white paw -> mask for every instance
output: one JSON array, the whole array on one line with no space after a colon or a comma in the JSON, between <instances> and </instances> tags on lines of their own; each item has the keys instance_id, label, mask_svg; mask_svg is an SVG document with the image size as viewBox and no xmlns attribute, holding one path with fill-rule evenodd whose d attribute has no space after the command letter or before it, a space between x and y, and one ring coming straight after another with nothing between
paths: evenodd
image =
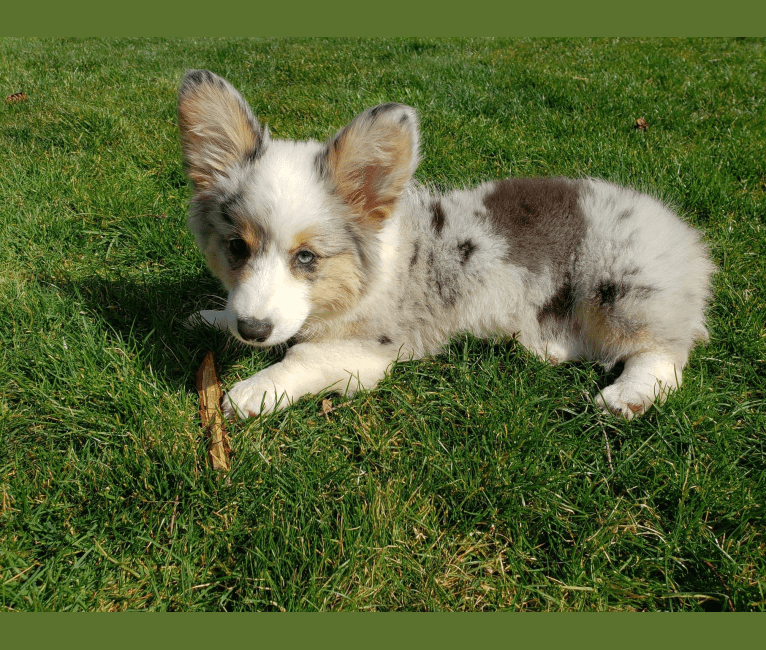
<instances>
[{"instance_id":1,"label":"white paw","mask_svg":"<svg viewBox=\"0 0 766 650\"><path fill-rule=\"evenodd\" d=\"M208 326L223 330L228 330L228 317L227 312L220 310L203 310L194 313L185 320L184 325L187 329L194 329L203 326Z\"/></svg>"},{"instance_id":2,"label":"white paw","mask_svg":"<svg viewBox=\"0 0 766 650\"><path fill-rule=\"evenodd\" d=\"M603 389L593 400L602 409L629 420L644 413L654 404L658 404L664 401L669 393L681 385L683 366L675 364L673 359L665 354L648 352L626 359L623 372L615 383Z\"/></svg>"},{"instance_id":3,"label":"white paw","mask_svg":"<svg viewBox=\"0 0 766 650\"><path fill-rule=\"evenodd\" d=\"M225 417L230 420L237 418L242 419L267 413L287 406L289 402L286 389L260 373L235 384L224 397L222 404L222 409Z\"/></svg>"},{"instance_id":4,"label":"white paw","mask_svg":"<svg viewBox=\"0 0 766 650\"><path fill-rule=\"evenodd\" d=\"M654 402L656 398L654 394L648 395L645 388L626 382L618 382L605 388L594 398L594 402L604 411L629 420L646 412ZM659 384L654 384L653 388L659 389Z\"/></svg>"}]
</instances>

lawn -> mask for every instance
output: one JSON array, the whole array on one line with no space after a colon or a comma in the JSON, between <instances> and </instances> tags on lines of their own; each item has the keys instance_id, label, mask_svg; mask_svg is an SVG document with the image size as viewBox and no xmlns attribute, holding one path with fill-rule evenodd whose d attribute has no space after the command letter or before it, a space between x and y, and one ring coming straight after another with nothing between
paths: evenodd
<instances>
[{"instance_id":1,"label":"lawn","mask_svg":"<svg viewBox=\"0 0 766 650\"><path fill-rule=\"evenodd\" d=\"M0 39L0 94L25 93L26 100L0 102L0 610L766 610L766 40L134 40L58 40ZM367 106L389 101L408 103L420 111L423 161L416 178L448 188L514 175L600 177L648 191L666 200L703 233L718 268L709 315L710 341L694 349L680 391L645 417L628 423L598 412L587 399L610 380L595 364L545 365L515 343L460 337L439 357L398 365L377 390L349 399L333 395L334 410L322 415L322 396L306 397L285 411L231 426L233 461L228 474L211 469L200 423L194 375L208 349L216 352L224 388L273 362L279 355L235 345L223 332L185 329L182 322L192 311L219 306L224 291L207 270L184 223L189 190L181 163L175 109L178 84L188 68L210 68L237 86L275 137L325 139ZM632 128L642 116L648 129Z\"/></svg>"}]
</instances>

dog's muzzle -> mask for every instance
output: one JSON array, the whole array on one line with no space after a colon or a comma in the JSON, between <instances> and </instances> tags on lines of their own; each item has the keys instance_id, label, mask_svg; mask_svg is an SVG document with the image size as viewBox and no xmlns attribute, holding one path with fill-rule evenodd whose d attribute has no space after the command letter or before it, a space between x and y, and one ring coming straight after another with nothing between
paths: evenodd
<instances>
[{"instance_id":1,"label":"dog's muzzle","mask_svg":"<svg viewBox=\"0 0 766 650\"><path fill-rule=\"evenodd\" d=\"M241 318L237 320L237 326L238 332L242 339L248 342L255 343L263 343L268 339L272 332L274 327L272 322L266 319L262 320L253 318L243 319Z\"/></svg>"}]
</instances>

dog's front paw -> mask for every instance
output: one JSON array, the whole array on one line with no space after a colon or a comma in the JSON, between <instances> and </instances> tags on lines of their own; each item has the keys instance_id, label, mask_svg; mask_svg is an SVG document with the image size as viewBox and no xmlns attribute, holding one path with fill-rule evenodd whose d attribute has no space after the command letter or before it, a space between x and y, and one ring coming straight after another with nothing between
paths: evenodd
<instances>
[{"instance_id":1,"label":"dog's front paw","mask_svg":"<svg viewBox=\"0 0 766 650\"><path fill-rule=\"evenodd\" d=\"M603 389L594 399L595 404L604 411L630 421L633 417L643 414L652 404L654 399L638 388L618 382Z\"/></svg>"},{"instance_id":2,"label":"dog's front paw","mask_svg":"<svg viewBox=\"0 0 766 650\"><path fill-rule=\"evenodd\" d=\"M259 373L236 384L228 391L223 400L222 409L225 417L230 420L242 419L267 413L284 407L288 405L288 395L286 389L261 373Z\"/></svg>"},{"instance_id":3,"label":"dog's front paw","mask_svg":"<svg viewBox=\"0 0 766 650\"><path fill-rule=\"evenodd\" d=\"M228 315L226 311L218 310L202 310L193 314L184 321L184 327L187 329L193 329L204 326L211 327L223 330L228 330Z\"/></svg>"}]
</instances>

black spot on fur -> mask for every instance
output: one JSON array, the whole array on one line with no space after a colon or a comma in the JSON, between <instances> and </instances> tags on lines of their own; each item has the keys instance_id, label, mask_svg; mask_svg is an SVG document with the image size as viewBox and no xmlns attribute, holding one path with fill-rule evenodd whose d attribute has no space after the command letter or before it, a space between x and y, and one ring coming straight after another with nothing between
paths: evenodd
<instances>
[{"instance_id":1,"label":"black spot on fur","mask_svg":"<svg viewBox=\"0 0 766 650\"><path fill-rule=\"evenodd\" d=\"M249 152L245 154L244 159L249 162L255 162L261 158L265 151L266 147L263 146L263 140L259 132L257 139L257 141L255 145Z\"/></svg>"},{"instance_id":2,"label":"black spot on fur","mask_svg":"<svg viewBox=\"0 0 766 650\"><path fill-rule=\"evenodd\" d=\"M571 259L586 232L586 221L578 203L580 182L562 178L522 178L498 181L484 199L488 219L496 233L504 238L508 246L506 261L538 273L548 267L553 274L555 280L560 281L569 269Z\"/></svg>"},{"instance_id":3,"label":"black spot on fur","mask_svg":"<svg viewBox=\"0 0 766 650\"><path fill-rule=\"evenodd\" d=\"M563 283L555 294L550 298L548 302L539 309L537 315L537 319L539 323L551 320L560 321L564 320L572 313L575 303L575 294L570 275L567 273Z\"/></svg>"},{"instance_id":4,"label":"black spot on fur","mask_svg":"<svg viewBox=\"0 0 766 650\"><path fill-rule=\"evenodd\" d=\"M441 235L445 222L445 215L441 204L438 200L431 203L432 220L431 225L437 235Z\"/></svg>"},{"instance_id":5,"label":"black spot on fur","mask_svg":"<svg viewBox=\"0 0 766 650\"><path fill-rule=\"evenodd\" d=\"M413 247L413 253L410 259L409 266L411 270L417 263L419 254L420 246L420 242L415 240Z\"/></svg>"},{"instance_id":6,"label":"black spot on fur","mask_svg":"<svg viewBox=\"0 0 766 650\"><path fill-rule=\"evenodd\" d=\"M369 117L373 118L377 118L380 114L396 108L401 105L397 103L386 103L374 107L369 110Z\"/></svg>"},{"instance_id":7,"label":"black spot on fur","mask_svg":"<svg viewBox=\"0 0 766 650\"><path fill-rule=\"evenodd\" d=\"M476 245L469 239L458 245L458 250L460 254L460 262L463 266L469 259L472 255L476 249Z\"/></svg>"},{"instance_id":8,"label":"black spot on fur","mask_svg":"<svg viewBox=\"0 0 766 650\"><path fill-rule=\"evenodd\" d=\"M324 149L316 155L314 163L314 168L318 178L321 180L325 180L328 177L329 173L326 162L326 149Z\"/></svg>"},{"instance_id":9,"label":"black spot on fur","mask_svg":"<svg viewBox=\"0 0 766 650\"><path fill-rule=\"evenodd\" d=\"M235 205L241 201L243 195L239 192L228 196L223 199L220 204L220 214L224 222L231 226L235 226L235 219L232 211Z\"/></svg>"},{"instance_id":10,"label":"black spot on fur","mask_svg":"<svg viewBox=\"0 0 766 650\"><path fill-rule=\"evenodd\" d=\"M610 280L602 280L599 284L596 290L599 301L602 306L612 306L618 298L624 297L626 293L626 287L621 284L617 284Z\"/></svg>"},{"instance_id":11,"label":"black spot on fur","mask_svg":"<svg viewBox=\"0 0 766 650\"><path fill-rule=\"evenodd\" d=\"M634 215L634 209L632 208L627 208L619 213L617 216L617 220L620 221L626 220L630 218Z\"/></svg>"},{"instance_id":12,"label":"black spot on fur","mask_svg":"<svg viewBox=\"0 0 766 650\"><path fill-rule=\"evenodd\" d=\"M182 85L182 90L185 90L187 87L200 85L204 83L214 83L218 81L209 70L191 70L186 75Z\"/></svg>"},{"instance_id":13,"label":"black spot on fur","mask_svg":"<svg viewBox=\"0 0 766 650\"><path fill-rule=\"evenodd\" d=\"M460 294L457 287L458 283L458 279L455 274L456 266L452 269L434 263L434 254L432 250L428 256L428 280L431 293L435 293L446 307L454 306ZM426 306L431 314L434 314L431 306L428 302Z\"/></svg>"},{"instance_id":14,"label":"black spot on fur","mask_svg":"<svg viewBox=\"0 0 766 650\"><path fill-rule=\"evenodd\" d=\"M382 345L388 345L392 343L392 341L388 336L384 335L383 335L379 337L378 342Z\"/></svg>"},{"instance_id":15,"label":"black spot on fur","mask_svg":"<svg viewBox=\"0 0 766 650\"><path fill-rule=\"evenodd\" d=\"M358 233L352 225L346 223L345 229L357 252L364 275L365 279L366 279L370 271L370 258L366 250L365 243L362 236Z\"/></svg>"}]
</instances>

